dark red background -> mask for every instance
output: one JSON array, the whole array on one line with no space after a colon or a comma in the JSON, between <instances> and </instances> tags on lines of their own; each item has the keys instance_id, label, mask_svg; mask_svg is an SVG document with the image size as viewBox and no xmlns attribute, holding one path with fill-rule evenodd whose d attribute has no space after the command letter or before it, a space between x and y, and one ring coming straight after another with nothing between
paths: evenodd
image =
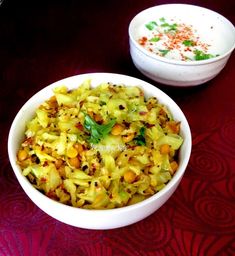
<instances>
[{"instance_id":1,"label":"dark red background","mask_svg":"<svg viewBox=\"0 0 235 256\"><path fill-rule=\"evenodd\" d=\"M4 0L0 8L0 133L1 138L0 173L0 256L35 255L70 255L98 255L158 256L173 255L187 256L206 255L235 255L235 108L235 58L234 53L224 70L214 79L202 86L189 89L175 89L163 86L144 77L133 65L129 54L128 35L128 25L133 16L143 9L154 5L166 3L176 3L176 1L131 0L109 1L50 0L44 1ZM21 188L15 177L9 162L7 152L7 141L9 129L14 117L25 101L40 89L57 80L76 74L101 71L126 74L146 80L168 93L181 107L190 124L193 138L193 146L191 158L183 180L174 195L156 212L144 220L130 226L113 230L103 231L86 230L72 227L54 220L34 205ZM180 1L209 8L223 15L235 25L235 0Z\"/></svg>"}]
</instances>

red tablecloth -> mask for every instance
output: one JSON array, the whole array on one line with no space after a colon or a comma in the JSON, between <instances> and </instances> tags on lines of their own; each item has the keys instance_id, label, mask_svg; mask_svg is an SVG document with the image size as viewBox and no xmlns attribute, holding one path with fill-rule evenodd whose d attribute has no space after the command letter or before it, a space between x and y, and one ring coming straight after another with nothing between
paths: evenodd
<instances>
[{"instance_id":1,"label":"red tablecloth","mask_svg":"<svg viewBox=\"0 0 235 256\"><path fill-rule=\"evenodd\" d=\"M204 85L193 89L171 89L152 81L140 74L133 65L129 54L128 33L128 25L132 17L143 9L158 4L168 3L177 1L130 0L120 1L78 1L64 0L44 1L4 0L0 8L0 79L1 83L0 106L1 163L0 168L0 256L35 255L70 255L126 255L130 256L143 255L178 255L182 256L197 255L235 255L235 108L235 58L234 53L223 71L216 78ZM87 230L69 226L50 217L33 204L21 188L9 163L7 152L7 137L12 120L24 102L40 89L57 80L76 74L99 71L126 74L146 80L168 93L182 108L190 124L193 138L193 147L190 162L180 185L172 197L156 212L146 219L127 227L104 231ZM220 13L235 24L235 7L234 0L205 1L201 0L189 1L180 2L195 4L210 8Z\"/></svg>"}]
</instances>

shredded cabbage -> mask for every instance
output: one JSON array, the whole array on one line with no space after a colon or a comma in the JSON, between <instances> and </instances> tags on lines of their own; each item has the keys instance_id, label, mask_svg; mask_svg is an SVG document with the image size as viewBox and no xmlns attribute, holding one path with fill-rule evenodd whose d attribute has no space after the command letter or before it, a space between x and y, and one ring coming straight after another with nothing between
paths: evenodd
<instances>
[{"instance_id":1,"label":"shredded cabbage","mask_svg":"<svg viewBox=\"0 0 235 256\"><path fill-rule=\"evenodd\" d=\"M120 84L103 83L92 89L90 80L85 80L77 89L69 90L64 85L54 89L54 95L46 101L36 110L34 118L27 123L24 138L17 155L17 161L21 168L23 173L36 188L49 197L64 204L89 209L108 209L121 207L137 203L151 196L159 191L170 181L177 170L178 162L178 152L183 142L183 138L180 134L180 122L173 117L169 109L163 105L154 97L146 99L142 90L137 86L127 86ZM162 151L162 145L167 145L167 151Z\"/></svg>"}]
</instances>

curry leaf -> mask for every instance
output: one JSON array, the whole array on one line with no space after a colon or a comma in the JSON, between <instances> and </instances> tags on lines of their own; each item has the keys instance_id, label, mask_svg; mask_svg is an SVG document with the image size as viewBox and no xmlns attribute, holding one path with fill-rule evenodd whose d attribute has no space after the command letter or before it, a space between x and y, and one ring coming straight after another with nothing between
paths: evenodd
<instances>
[{"instance_id":1,"label":"curry leaf","mask_svg":"<svg viewBox=\"0 0 235 256\"><path fill-rule=\"evenodd\" d=\"M139 135L134 138L135 141L137 145L141 146L146 145L145 136L145 127L141 127L139 133Z\"/></svg>"}]
</instances>

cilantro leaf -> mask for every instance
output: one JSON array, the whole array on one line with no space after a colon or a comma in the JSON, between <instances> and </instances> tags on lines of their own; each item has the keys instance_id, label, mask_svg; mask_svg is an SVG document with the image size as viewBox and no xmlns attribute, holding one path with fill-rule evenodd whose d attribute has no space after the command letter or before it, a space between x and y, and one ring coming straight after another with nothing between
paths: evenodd
<instances>
[{"instance_id":1,"label":"cilantro leaf","mask_svg":"<svg viewBox=\"0 0 235 256\"><path fill-rule=\"evenodd\" d=\"M175 23L170 25L169 26L168 32L169 31L173 31L171 30L176 31L177 29L177 24Z\"/></svg>"},{"instance_id":2,"label":"cilantro leaf","mask_svg":"<svg viewBox=\"0 0 235 256\"><path fill-rule=\"evenodd\" d=\"M161 39L158 37L154 37L150 39L150 42L157 42Z\"/></svg>"},{"instance_id":3,"label":"cilantro leaf","mask_svg":"<svg viewBox=\"0 0 235 256\"><path fill-rule=\"evenodd\" d=\"M194 46L195 44L195 42L191 40L185 40L181 43L184 44L186 46Z\"/></svg>"},{"instance_id":4,"label":"cilantro leaf","mask_svg":"<svg viewBox=\"0 0 235 256\"><path fill-rule=\"evenodd\" d=\"M148 23L144 26L148 29L151 30L153 30L157 25L158 24L154 21L152 21Z\"/></svg>"},{"instance_id":5,"label":"cilantro leaf","mask_svg":"<svg viewBox=\"0 0 235 256\"><path fill-rule=\"evenodd\" d=\"M194 57L196 61L201 60L205 60L215 57L215 56L211 54L207 54L202 51L198 50L196 50L194 51L195 57Z\"/></svg>"},{"instance_id":6,"label":"cilantro leaf","mask_svg":"<svg viewBox=\"0 0 235 256\"><path fill-rule=\"evenodd\" d=\"M109 123L102 125L101 125L97 123L87 114L85 114L84 126L86 130L90 132L90 135L89 142L95 144L99 143L99 141L107 135L109 134L112 129L112 128L116 122L116 120L112 119Z\"/></svg>"},{"instance_id":7,"label":"cilantro leaf","mask_svg":"<svg viewBox=\"0 0 235 256\"><path fill-rule=\"evenodd\" d=\"M161 52L163 57L164 56L171 50L159 50L160 54Z\"/></svg>"},{"instance_id":8,"label":"cilantro leaf","mask_svg":"<svg viewBox=\"0 0 235 256\"><path fill-rule=\"evenodd\" d=\"M172 24L170 24L166 22L165 21L162 25L161 23L161 27L165 27L166 28L166 32L172 31L176 31L177 29L177 24L176 23Z\"/></svg>"}]
</instances>

